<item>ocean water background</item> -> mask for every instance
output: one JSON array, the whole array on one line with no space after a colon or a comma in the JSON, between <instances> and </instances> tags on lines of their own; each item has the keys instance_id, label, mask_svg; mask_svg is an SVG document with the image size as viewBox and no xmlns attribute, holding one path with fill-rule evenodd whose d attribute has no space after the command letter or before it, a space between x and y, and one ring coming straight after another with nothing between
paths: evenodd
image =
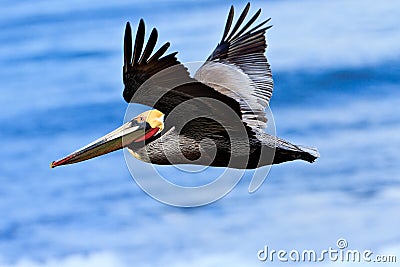
<instances>
[{"instance_id":1,"label":"ocean water background","mask_svg":"<svg viewBox=\"0 0 400 267\"><path fill-rule=\"evenodd\" d=\"M395 254L400 262L400 176L399 172L400 122L400 28L398 24L400 1L312 1L308 0L266 1L252 1L252 11L263 8L262 18L272 17L273 28L268 31L268 55L275 78L275 90L271 103L278 135L295 143L319 147L321 158L315 163L294 162L273 166L267 180L254 195L247 192L251 171L247 174L233 191L221 200L205 207L185 209L166 206L143 193L130 176L121 151L79 164L51 170L48 164L121 125L127 104L122 100L122 44L124 25L130 20L135 28L139 18L144 18L148 29L157 27L161 42L170 41L182 62L198 61L206 58L220 39L230 3L240 10L246 3L241 1L95 1L15 1L3 0L0 4L0 126L0 266L10 267L63 266L255 266L289 264L276 262L259 262L256 251L264 248L293 250L335 248L338 238L346 238L350 249L370 249L376 254ZM312 264L316 266L351 264L325 262ZM163 172L176 173L172 166ZM210 171L205 173L203 179L209 180Z\"/></svg>"}]
</instances>

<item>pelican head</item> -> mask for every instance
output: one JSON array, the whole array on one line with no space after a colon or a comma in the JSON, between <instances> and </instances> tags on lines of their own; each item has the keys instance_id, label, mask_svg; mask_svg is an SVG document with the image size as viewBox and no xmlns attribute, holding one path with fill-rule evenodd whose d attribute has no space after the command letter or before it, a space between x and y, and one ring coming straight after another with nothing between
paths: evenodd
<instances>
[{"instance_id":1,"label":"pelican head","mask_svg":"<svg viewBox=\"0 0 400 267\"><path fill-rule=\"evenodd\" d=\"M57 161L53 161L50 165L51 168L64 165L80 162L118 150L133 144L136 146L143 146L147 140L160 136L164 128L164 113L154 109L142 113L120 127L84 147Z\"/></svg>"}]
</instances>

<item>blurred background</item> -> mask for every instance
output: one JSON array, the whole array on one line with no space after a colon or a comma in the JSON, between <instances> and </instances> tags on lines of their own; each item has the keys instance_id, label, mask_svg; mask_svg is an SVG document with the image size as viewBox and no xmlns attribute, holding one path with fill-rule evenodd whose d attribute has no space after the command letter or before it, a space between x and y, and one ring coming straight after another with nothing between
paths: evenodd
<instances>
[{"instance_id":1,"label":"blurred background","mask_svg":"<svg viewBox=\"0 0 400 267\"><path fill-rule=\"evenodd\" d=\"M206 60L220 39L230 5L234 4L238 14L245 5L245 1L80 1L21 1L1 0L0 5L0 138L0 267L72 266L253 266L290 264L275 262L259 262L256 253L266 245L271 249L310 249L321 250L336 246L338 238L346 238L350 249L370 249L376 254L395 254L400 262L400 166L400 91L400 52L399 1L345 0L315 1L308 0L252 1L252 13L262 7L262 18L272 17L273 27L267 33L268 46L267 53L275 78L275 89L271 104L278 135L295 143L318 147L322 157L315 163L294 162L273 166L267 179L255 194L249 194L247 189L252 173L247 174L230 194L213 204L199 208L176 208L159 203L141 191L130 176L121 151L79 164L53 169L48 168L50 163L121 125L127 104L122 100L122 42L125 23L130 20L135 30L140 17L145 19L148 34L151 27L158 27L160 42L171 41L170 51L179 51L178 57L183 62ZM327 261L316 265L334 265Z\"/></svg>"}]
</instances>

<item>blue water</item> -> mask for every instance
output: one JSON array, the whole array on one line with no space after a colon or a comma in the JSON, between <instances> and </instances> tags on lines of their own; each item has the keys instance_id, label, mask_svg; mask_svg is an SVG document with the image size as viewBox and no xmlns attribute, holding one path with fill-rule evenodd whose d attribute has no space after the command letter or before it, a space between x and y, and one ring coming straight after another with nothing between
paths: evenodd
<instances>
[{"instance_id":1,"label":"blue water","mask_svg":"<svg viewBox=\"0 0 400 267\"><path fill-rule=\"evenodd\" d=\"M129 20L134 26L142 16L149 27L155 26L159 29L160 41L172 41L171 51L180 51L179 58L185 62L205 59L219 40L229 3L213 1L157 1L144 4L134 1L106 1L102 2L74 1L62 2L44 0L40 1L1 1L0 6L0 122L1 126L0 175L0 266L195 266L254 266L279 263L258 262L256 253L266 245L276 249L326 249L334 246L338 238L346 238L351 249L370 249L379 254L395 253L400 261L400 234L398 230L400 205L399 149L400 145L400 30L397 17L400 12L399 1L328 1L253 1L253 9L262 7L264 18L271 17L274 26L268 33L268 57L272 65L275 81L275 90L271 103L278 135L295 143L319 147L321 158L315 163L294 162L273 166L265 184L254 194L247 193L250 175L246 175L236 188L220 201L204 207L187 209L166 206L146 195L131 179L121 151L79 164L55 169L49 169L49 163L90 142L120 125L127 107L122 98L122 41L125 22ZM243 2L234 1L236 6L243 7Z\"/></svg>"}]
</instances>

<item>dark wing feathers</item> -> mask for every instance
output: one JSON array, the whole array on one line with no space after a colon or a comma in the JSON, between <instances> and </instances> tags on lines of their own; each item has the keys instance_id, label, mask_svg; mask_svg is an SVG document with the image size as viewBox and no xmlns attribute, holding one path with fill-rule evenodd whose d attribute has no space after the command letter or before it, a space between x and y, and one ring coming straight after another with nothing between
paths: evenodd
<instances>
[{"instance_id":1,"label":"dark wing feathers","mask_svg":"<svg viewBox=\"0 0 400 267\"><path fill-rule=\"evenodd\" d=\"M253 32L264 25L272 19L270 18L268 18L268 19L262 22L256 26L252 28L252 29L248 31L249 33ZM264 30L265 31L272 27L272 25L265 27Z\"/></svg>"},{"instance_id":2,"label":"dark wing feathers","mask_svg":"<svg viewBox=\"0 0 400 267\"><path fill-rule=\"evenodd\" d=\"M258 10L254 16L253 14L253 16L241 30L233 37L231 38L234 39L235 39L248 29L254 22L259 16L261 13L261 9L258 9Z\"/></svg>"},{"instance_id":3,"label":"dark wing feathers","mask_svg":"<svg viewBox=\"0 0 400 267\"><path fill-rule=\"evenodd\" d=\"M132 50L132 30L129 22L126 24L124 42L124 58L123 79L125 86L123 94L124 99L129 103L138 88L147 80L152 76L161 71L172 66L180 64L176 57L176 52L164 56L165 53L170 45L168 42L163 45L151 56L152 52L153 52L157 42L158 34L157 30L154 27L147 42L143 52L143 48L145 39L145 25L143 20L141 19L138 26L133 51Z\"/></svg>"},{"instance_id":4,"label":"dark wing feathers","mask_svg":"<svg viewBox=\"0 0 400 267\"><path fill-rule=\"evenodd\" d=\"M153 55L148 61L148 63L151 63L158 60L167 50L170 46L170 43L168 42L166 43L156 51Z\"/></svg>"},{"instance_id":5,"label":"dark wing feathers","mask_svg":"<svg viewBox=\"0 0 400 267\"><path fill-rule=\"evenodd\" d=\"M144 42L145 34L145 27L143 19L141 19L139 23L138 29L136 35L135 43L134 46L132 63L135 64L137 63L142 51L143 46Z\"/></svg>"},{"instance_id":6,"label":"dark wing feathers","mask_svg":"<svg viewBox=\"0 0 400 267\"><path fill-rule=\"evenodd\" d=\"M228 37L227 36L231 28L233 20L234 12L234 8L232 5L231 7L225 27L223 36L220 43L218 44L216 48L207 60L209 61L219 59L223 59L229 57L228 53L239 46L238 43L245 47L249 45L254 36L261 32L265 35L266 30L267 30L273 26L271 25L263 28L256 32L255 31L264 25L272 19L270 17L249 30L246 30L254 23L261 13L261 9L258 9L251 19L246 23L239 32L237 32L244 20L249 10L250 4L248 3L242 13L235 26ZM264 53L266 47L265 36L263 35L264 41L259 43L262 53ZM250 51L245 51L241 50L247 55Z\"/></svg>"},{"instance_id":7,"label":"dark wing feathers","mask_svg":"<svg viewBox=\"0 0 400 267\"><path fill-rule=\"evenodd\" d=\"M138 63L139 65L143 63L148 61L148 59L153 51L156 44L158 37L157 29L153 28L146 46L144 51Z\"/></svg>"},{"instance_id":8,"label":"dark wing feathers","mask_svg":"<svg viewBox=\"0 0 400 267\"><path fill-rule=\"evenodd\" d=\"M243 73L248 80L246 87L248 88L238 87L232 84L221 82L221 84L230 89L235 91L235 99L240 103L243 118L246 123L254 128L262 129L266 126L265 109L272 95L273 87L273 81L270 66L264 54L267 46L265 38L265 31L273 26L264 26L270 19L266 20L251 28L261 13L261 8L244 24L245 19L249 11L250 5L248 2L232 30L234 11L233 6L231 7L225 27L222 40L204 64L196 74L195 78L217 90L222 90L217 86L211 84L218 84L218 80L209 81L209 76L203 74L211 69L215 69L216 64L223 64ZM226 77L221 77L220 81L227 81ZM226 68L224 73L229 72Z\"/></svg>"},{"instance_id":9,"label":"dark wing feathers","mask_svg":"<svg viewBox=\"0 0 400 267\"><path fill-rule=\"evenodd\" d=\"M190 76L187 70L176 58L177 52L163 56L170 45L168 42L163 45L150 57L156 44L158 36L157 30L153 29L143 52L145 29L144 21L140 20L136 36L132 59L132 34L129 21L126 26L124 42L124 80L125 88L123 94L124 98L128 103L132 101L143 104L152 106L158 109L167 115L174 107L187 100L198 98L209 98L220 101L225 103L233 109L239 117L241 116L239 104L235 100L192 78ZM207 107L212 108L210 103ZM153 79L149 80L150 77L154 77ZM209 108L206 112L210 112ZM152 103L153 100L157 101ZM131 98L135 95L135 98Z\"/></svg>"},{"instance_id":10,"label":"dark wing feathers","mask_svg":"<svg viewBox=\"0 0 400 267\"><path fill-rule=\"evenodd\" d=\"M247 3L247 4L240 16L233 29L230 35L229 35L227 39L231 39L233 35L234 35L241 25L245 18L248 12L250 7L250 3Z\"/></svg>"},{"instance_id":11,"label":"dark wing feathers","mask_svg":"<svg viewBox=\"0 0 400 267\"><path fill-rule=\"evenodd\" d=\"M226 25L221 41L221 44L225 39L226 37L229 32L233 19L234 15L234 8L235 7L231 6L227 20Z\"/></svg>"},{"instance_id":12,"label":"dark wing feathers","mask_svg":"<svg viewBox=\"0 0 400 267\"><path fill-rule=\"evenodd\" d=\"M132 40L131 27L129 21L126 25L124 39L124 72L126 72L128 67L131 63L132 55Z\"/></svg>"}]
</instances>

